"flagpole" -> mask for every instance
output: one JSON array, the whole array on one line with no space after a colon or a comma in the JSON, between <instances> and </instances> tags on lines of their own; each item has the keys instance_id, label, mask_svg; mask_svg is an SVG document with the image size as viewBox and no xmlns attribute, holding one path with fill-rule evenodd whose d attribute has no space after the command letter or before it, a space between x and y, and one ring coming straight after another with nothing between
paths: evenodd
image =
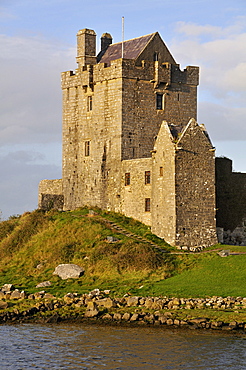
<instances>
[{"instance_id":1,"label":"flagpole","mask_svg":"<svg viewBox=\"0 0 246 370\"><path fill-rule=\"evenodd\" d=\"M122 60L124 56L124 15L122 18Z\"/></svg>"}]
</instances>

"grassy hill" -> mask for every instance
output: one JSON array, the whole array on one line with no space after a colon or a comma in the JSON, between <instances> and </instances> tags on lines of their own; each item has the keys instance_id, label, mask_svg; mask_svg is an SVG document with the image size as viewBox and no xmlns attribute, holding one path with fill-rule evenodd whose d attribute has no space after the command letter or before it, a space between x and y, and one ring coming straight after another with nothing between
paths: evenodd
<instances>
[{"instance_id":1,"label":"grassy hill","mask_svg":"<svg viewBox=\"0 0 246 370\"><path fill-rule=\"evenodd\" d=\"M176 250L150 232L150 228L134 220L118 214L102 211L98 209L91 213L87 208L69 212L61 212L51 211L47 213L37 210L18 217L12 217L7 221L0 222L0 285L7 283L13 283L17 288L32 292L38 291L35 287L40 282L49 280L53 285L45 290L58 295L74 291L79 293L86 292L95 288L109 289L119 296L128 292L138 295L161 295L186 297L223 296L246 296L246 272L245 268L246 254L234 255L224 258L219 257L216 252L211 250L207 253L191 254L176 254ZM69 279L65 281L52 274L56 266L61 263L75 263L85 268L85 275L78 279ZM226 249L236 252L246 251L246 247L226 246L219 245L215 248Z\"/></svg>"}]
</instances>

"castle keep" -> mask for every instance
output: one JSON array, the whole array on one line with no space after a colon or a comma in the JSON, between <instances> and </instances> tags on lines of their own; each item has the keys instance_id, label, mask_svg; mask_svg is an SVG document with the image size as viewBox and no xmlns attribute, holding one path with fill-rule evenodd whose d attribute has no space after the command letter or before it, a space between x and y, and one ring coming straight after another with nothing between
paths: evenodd
<instances>
[{"instance_id":1,"label":"castle keep","mask_svg":"<svg viewBox=\"0 0 246 370\"><path fill-rule=\"evenodd\" d=\"M215 217L215 163L214 150L204 126L197 123L197 88L199 81L199 67L189 66L182 71L158 33L151 34L120 43L113 44L111 35L106 33L101 36L101 51L96 56L96 35L93 30L83 29L77 33L77 58L78 67L74 73L70 71L62 73L63 108L63 168L62 180L42 180L39 189L39 207L45 209L53 207L65 210L71 210L85 206L96 206L132 217L150 226L153 233L175 246L208 246L217 243Z\"/></svg>"}]
</instances>

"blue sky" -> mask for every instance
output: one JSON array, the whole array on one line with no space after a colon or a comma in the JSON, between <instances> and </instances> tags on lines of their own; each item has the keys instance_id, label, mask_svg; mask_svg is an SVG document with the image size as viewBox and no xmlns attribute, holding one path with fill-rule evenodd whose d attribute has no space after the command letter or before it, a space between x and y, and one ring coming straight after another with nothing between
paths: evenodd
<instances>
[{"instance_id":1,"label":"blue sky","mask_svg":"<svg viewBox=\"0 0 246 370\"><path fill-rule=\"evenodd\" d=\"M0 96L0 166L1 170L0 193L0 209L4 218L37 208L38 183L41 179L61 178L61 103L60 72L68 70L74 70L76 66L76 34L79 29L88 28L95 30L99 41L102 33L109 32L113 37L115 43L121 41L121 17L125 16L125 40L158 31L182 69L189 65L198 65L200 69L200 83L198 97L198 122L206 125L218 156L223 155L232 158L234 171L246 172L246 105L246 0L126 0L122 2L107 0L102 1L66 0L0 0Z\"/></svg>"}]
</instances>

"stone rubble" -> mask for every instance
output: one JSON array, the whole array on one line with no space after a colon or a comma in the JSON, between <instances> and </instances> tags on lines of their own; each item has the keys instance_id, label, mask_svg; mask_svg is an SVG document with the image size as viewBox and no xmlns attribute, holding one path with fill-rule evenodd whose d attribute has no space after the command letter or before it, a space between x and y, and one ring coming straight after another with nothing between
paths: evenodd
<instances>
[{"instance_id":1,"label":"stone rubble","mask_svg":"<svg viewBox=\"0 0 246 370\"><path fill-rule=\"evenodd\" d=\"M206 329L234 331L237 330L246 331L246 322L238 322L234 321L226 323L222 321L212 321L205 317L189 318L189 316L182 320L176 318L172 310L200 309L202 315L202 309L207 308L217 310L224 310L228 309L236 311L246 309L246 297L220 297L216 296L204 298L193 298L143 297L126 295L120 298L113 298L109 297L110 291L101 291L97 289L87 294L67 293L61 300L51 294L43 291L28 295L11 286L12 291L8 291L4 288L0 292L0 323L12 321L23 321L35 319L35 314L37 321L42 313L48 312L44 322L55 322L72 319L92 319L109 323L124 323L144 325L149 325L175 327L188 327L192 329ZM16 309L5 311L6 309L10 309L9 300L25 300L34 301L33 306L23 311ZM70 315L62 315L56 310L66 308L67 307L71 308ZM81 309L81 313L76 312L77 316L72 315L72 308ZM125 308L130 312L120 312Z\"/></svg>"}]
</instances>

